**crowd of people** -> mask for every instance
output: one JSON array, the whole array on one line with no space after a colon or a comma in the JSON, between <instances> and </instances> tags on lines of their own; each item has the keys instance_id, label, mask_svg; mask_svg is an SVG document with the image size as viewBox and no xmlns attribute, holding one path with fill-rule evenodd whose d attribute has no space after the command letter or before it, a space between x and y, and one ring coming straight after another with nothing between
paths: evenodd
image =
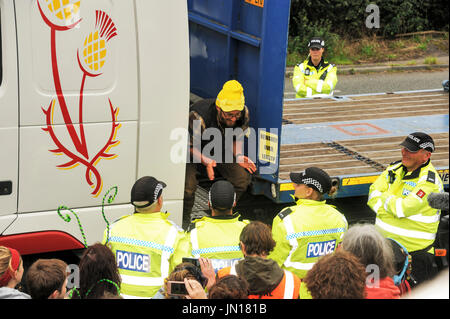
<instances>
[{"instance_id":1,"label":"crowd of people","mask_svg":"<svg viewBox=\"0 0 450 319\"><path fill-rule=\"evenodd\" d=\"M243 138L249 126L249 113L241 84L234 79L226 82L216 98L199 101L191 106L189 117L190 136L194 138L209 128L220 130L225 141L225 129L240 128L240 134L227 146L224 142L220 158L205 154L203 147L210 142L202 138L199 146L191 138L189 146L190 161L186 167L182 228L168 218L168 214L162 212L165 183L152 176L138 178L131 190L131 203L134 207L134 213L121 218L105 230L102 242L89 246L84 252L79 263L78 285L66 290L68 278L67 266L62 260L40 259L33 263L24 276L23 262L19 252L11 247L0 246L0 298L40 299L57 298L81 299L114 298L191 299L373 299L378 298L395 299L406 295L417 285L434 277L437 272L435 249L441 210L448 207L433 207L428 200L434 194L443 194L443 184L430 159L435 148L433 139L422 131L409 134L401 144L401 160L390 165L370 187L367 205L376 213L376 224L357 224L350 227L344 215L323 198L337 191L328 174L320 167L309 167L302 172L291 172L290 178L294 186L295 204L280 211L269 225L256 221L243 220L235 210L237 201L251 182L257 166L244 152ZM323 59L324 41L314 37L309 43L310 57L295 68L293 81L299 98L319 94L331 94L337 82L336 67ZM209 192L209 215L193 220L191 214L198 182L197 175L201 168L212 182L220 172L224 180L215 181ZM26 285L26 292L15 288L23 281ZM234 161L225 162L227 157Z\"/></svg>"},{"instance_id":2,"label":"crowd of people","mask_svg":"<svg viewBox=\"0 0 450 319\"><path fill-rule=\"evenodd\" d=\"M19 252L13 248L0 246L0 299L113 299L132 298L177 299L397 299L409 295L412 286L408 283L411 270L410 254L404 246L392 238L386 238L375 224L356 224L349 227L344 215L323 200L323 194L332 192L331 179L326 172L315 166L300 173L290 174L295 186L296 205L283 209L274 219L272 227L260 221L241 220L239 213L232 213L237 201L232 183L224 180L216 181L210 189L209 200L211 215L193 221L186 232L167 219L167 214L161 213L163 202L162 191L166 185L153 177L146 176L137 180L132 189L131 198L136 211L112 224L105 232L103 242L94 244L85 249L78 265L77 285L68 290L69 267L64 261L56 259L37 259L24 274L23 262ZM26 290L15 289L21 282L25 283Z\"/></svg>"}]
</instances>

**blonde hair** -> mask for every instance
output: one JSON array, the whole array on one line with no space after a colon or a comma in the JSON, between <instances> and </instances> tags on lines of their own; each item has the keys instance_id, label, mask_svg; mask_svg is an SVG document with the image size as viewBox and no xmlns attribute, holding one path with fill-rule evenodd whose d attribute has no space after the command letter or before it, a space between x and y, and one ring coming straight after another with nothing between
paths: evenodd
<instances>
[{"instance_id":1,"label":"blonde hair","mask_svg":"<svg viewBox=\"0 0 450 319\"><path fill-rule=\"evenodd\" d=\"M0 246L0 277L7 271L10 265L11 258L12 256L10 251L7 247L3 246Z\"/></svg>"}]
</instances>

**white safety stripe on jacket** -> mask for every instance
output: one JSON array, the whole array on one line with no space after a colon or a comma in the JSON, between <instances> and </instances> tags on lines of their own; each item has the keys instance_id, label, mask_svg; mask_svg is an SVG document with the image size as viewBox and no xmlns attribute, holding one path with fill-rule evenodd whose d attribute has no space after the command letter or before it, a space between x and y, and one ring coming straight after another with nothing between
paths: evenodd
<instances>
[{"instance_id":1,"label":"white safety stripe on jacket","mask_svg":"<svg viewBox=\"0 0 450 319\"><path fill-rule=\"evenodd\" d=\"M308 97L312 97L312 91L313 93L312 88L308 87L306 89L306 94L307 92L306 96Z\"/></svg>"},{"instance_id":2,"label":"white safety stripe on jacket","mask_svg":"<svg viewBox=\"0 0 450 319\"><path fill-rule=\"evenodd\" d=\"M216 246L199 249L198 238L198 233L196 228L194 228L191 232L190 236L192 248L192 255L196 258L200 258L201 253L202 254L213 253L236 252L240 252L240 248L238 245L226 246ZM228 260L230 259L225 259Z\"/></svg>"},{"instance_id":3,"label":"white safety stripe on jacket","mask_svg":"<svg viewBox=\"0 0 450 319\"><path fill-rule=\"evenodd\" d=\"M434 240L436 235L437 234L418 231L410 230L390 225L377 218L376 221L376 225L382 229L386 231L397 235L409 237L414 238L429 240Z\"/></svg>"},{"instance_id":4,"label":"white safety stripe on jacket","mask_svg":"<svg viewBox=\"0 0 450 319\"><path fill-rule=\"evenodd\" d=\"M160 268L161 276L159 277L144 277L136 276L121 274L122 283L127 284L141 286L162 286L164 283L164 279L168 277L169 269L169 259L174 249L174 245L176 238L178 232L176 227L172 226L169 231L167 237L166 235L165 243L162 247L166 249L159 249L162 251ZM159 248L153 247L157 250ZM167 248L172 248L168 250Z\"/></svg>"},{"instance_id":5,"label":"white safety stripe on jacket","mask_svg":"<svg viewBox=\"0 0 450 319\"><path fill-rule=\"evenodd\" d=\"M287 258L284 262L285 267L291 267L296 269L305 270L309 270L313 267L314 263L310 263L292 262L291 260L292 254L296 251L298 247L298 243L297 239L293 236L289 236L289 235L293 235L295 233L291 217L290 214L283 219L283 223L286 229L287 233L287 237L289 238L289 242L291 246L291 249Z\"/></svg>"},{"instance_id":6,"label":"white safety stripe on jacket","mask_svg":"<svg viewBox=\"0 0 450 319\"><path fill-rule=\"evenodd\" d=\"M233 264L230 268L230 275L234 275L237 276L236 268L236 264Z\"/></svg>"},{"instance_id":7,"label":"white safety stripe on jacket","mask_svg":"<svg viewBox=\"0 0 450 319\"><path fill-rule=\"evenodd\" d=\"M309 270L313 267L314 263L309 263L295 262L291 261L291 257L298 247L298 243L297 238L302 237L308 237L318 235L344 233L347 227L341 227L330 229L315 230L295 233L290 214L282 220L287 232L286 238L289 242L292 247L286 260L283 264L287 267L292 267L296 269L303 270ZM344 222L347 224L347 222L344 216L342 216Z\"/></svg>"},{"instance_id":8,"label":"white safety stripe on jacket","mask_svg":"<svg viewBox=\"0 0 450 319\"><path fill-rule=\"evenodd\" d=\"M324 81L323 80L319 80L316 87L316 91L319 93L321 93Z\"/></svg>"},{"instance_id":9,"label":"white safety stripe on jacket","mask_svg":"<svg viewBox=\"0 0 450 319\"><path fill-rule=\"evenodd\" d=\"M284 270L285 276L284 299L293 299L294 297L294 278L292 273L288 271Z\"/></svg>"}]
</instances>

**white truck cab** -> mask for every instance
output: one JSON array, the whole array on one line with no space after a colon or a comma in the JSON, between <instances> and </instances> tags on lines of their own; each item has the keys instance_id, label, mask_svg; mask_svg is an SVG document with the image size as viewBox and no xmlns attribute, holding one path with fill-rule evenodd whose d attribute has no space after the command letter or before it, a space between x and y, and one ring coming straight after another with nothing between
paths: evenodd
<instances>
[{"instance_id":1,"label":"white truck cab","mask_svg":"<svg viewBox=\"0 0 450 319\"><path fill-rule=\"evenodd\" d=\"M154 176L168 185L163 192L164 203L163 210L172 214L168 217L181 226L185 168L185 163L171 161L171 133L175 129L187 130L189 103L189 56L187 3L183 0L160 1L155 0L0 0L0 245L11 245L24 254L80 248L101 240L106 226L102 213L102 203L105 202L104 213L109 223L134 210L130 203L130 190L136 179L146 175ZM111 203L106 203L113 191L118 192ZM57 210L62 205L72 210L65 209ZM81 233L77 219L84 229Z\"/></svg>"}]
</instances>

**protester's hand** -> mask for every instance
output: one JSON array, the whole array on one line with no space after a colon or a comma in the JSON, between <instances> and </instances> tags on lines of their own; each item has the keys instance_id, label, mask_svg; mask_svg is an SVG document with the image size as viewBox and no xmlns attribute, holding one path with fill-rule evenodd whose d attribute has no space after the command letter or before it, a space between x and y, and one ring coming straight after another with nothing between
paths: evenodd
<instances>
[{"instance_id":1,"label":"protester's hand","mask_svg":"<svg viewBox=\"0 0 450 319\"><path fill-rule=\"evenodd\" d=\"M205 164L207 174L209 179L212 180L214 180L214 175L215 177L214 171L214 167L218 166L217 165L216 161L206 157L203 157L203 161L202 162L204 166Z\"/></svg>"},{"instance_id":2,"label":"protester's hand","mask_svg":"<svg viewBox=\"0 0 450 319\"><path fill-rule=\"evenodd\" d=\"M248 171L252 174L256 171L256 166L252 160L246 156L244 155L240 155L236 157L237 163L242 167Z\"/></svg>"},{"instance_id":3,"label":"protester's hand","mask_svg":"<svg viewBox=\"0 0 450 319\"><path fill-rule=\"evenodd\" d=\"M207 299L206 293L201 285L197 280L189 279L185 278L184 281L188 294L185 299Z\"/></svg>"},{"instance_id":4,"label":"protester's hand","mask_svg":"<svg viewBox=\"0 0 450 319\"><path fill-rule=\"evenodd\" d=\"M208 291L214 284L216 275L214 269L212 265L212 261L211 260L206 258L200 257L199 260L201 270L203 274L208 280L206 287Z\"/></svg>"}]
</instances>

